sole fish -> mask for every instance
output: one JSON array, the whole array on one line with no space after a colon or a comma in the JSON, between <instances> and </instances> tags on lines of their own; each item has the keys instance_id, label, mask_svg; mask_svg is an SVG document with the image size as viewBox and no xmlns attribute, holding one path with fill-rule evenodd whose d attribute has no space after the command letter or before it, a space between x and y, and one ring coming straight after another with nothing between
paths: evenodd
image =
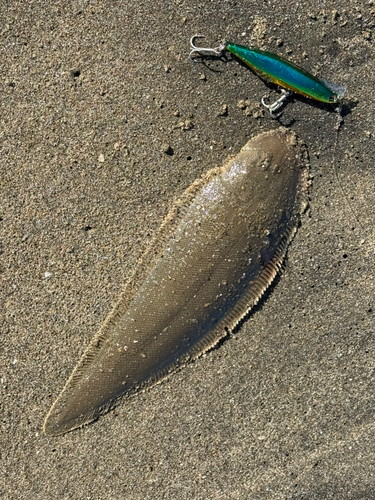
<instances>
[{"instance_id":1,"label":"sole fish","mask_svg":"<svg viewBox=\"0 0 375 500\"><path fill-rule=\"evenodd\" d=\"M228 159L222 167L213 169L192 184L169 212L152 243L143 256L117 304L93 339L46 417L43 428L46 435L59 435L91 422L110 409L121 396L128 395L152 386L214 346L218 341L229 334L257 303L280 269L288 246L297 229L301 214L306 206L308 183L307 151L294 134L281 129L263 133L250 140L237 155Z\"/></svg>"}]
</instances>

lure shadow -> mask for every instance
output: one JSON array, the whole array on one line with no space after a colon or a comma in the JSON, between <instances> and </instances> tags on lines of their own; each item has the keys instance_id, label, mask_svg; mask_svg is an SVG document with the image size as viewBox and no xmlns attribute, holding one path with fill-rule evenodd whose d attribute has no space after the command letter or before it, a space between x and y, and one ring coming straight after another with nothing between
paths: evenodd
<instances>
[{"instance_id":1,"label":"lure shadow","mask_svg":"<svg viewBox=\"0 0 375 500\"><path fill-rule=\"evenodd\" d=\"M274 92L279 90L280 86L272 82L270 82L260 76L248 65L240 59L231 55L222 54L221 56L209 55L211 56L202 56L200 61L207 69L213 72L219 73L223 72L219 69L213 68L206 62L219 60L226 64L234 60L248 71L249 71L257 78L261 80L270 91ZM310 106L333 113L337 113L337 104L334 105L309 98L297 93L294 93L289 97L287 102L293 102L297 99L302 102ZM342 105L340 113L342 118L350 114L352 110L358 105L358 101L346 101ZM288 124L283 123L284 126L289 127L293 125L295 121L291 120ZM278 117L275 118L280 121Z\"/></svg>"},{"instance_id":2,"label":"lure shadow","mask_svg":"<svg viewBox=\"0 0 375 500\"><path fill-rule=\"evenodd\" d=\"M279 122L282 126L289 129L290 128L296 123L296 119L293 118L288 121L290 122L284 122L280 119L284 117L283 113L280 117L275 118L275 120Z\"/></svg>"},{"instance_id":3,"label":"lure shadow","mask_svg":"<svg viewBox=\"0 0 375 500\"><path fill-rule=\"evenodd\" d=\"M207 63L211 62L220 61L223 63L227 64L233 58L229 58L224 54L220 56L208 55L206 55L198 57L194 57L194 62L199 64L203 64L205 68L214 73L222 73L221 69L214 68L209 64Z\"/></svg>"},{"instance_id":4,"label":"lure shadow","mask_svg":"<svg viewBox=\"0 0 375 500\"><path fill-rule=\"evenodd\" d=\"M358 106L359 102L357 101L347 100L342 106L341 115L343 118L348 115L351 114L352 110L356 108Z\"/></svg>"}]
</instances>

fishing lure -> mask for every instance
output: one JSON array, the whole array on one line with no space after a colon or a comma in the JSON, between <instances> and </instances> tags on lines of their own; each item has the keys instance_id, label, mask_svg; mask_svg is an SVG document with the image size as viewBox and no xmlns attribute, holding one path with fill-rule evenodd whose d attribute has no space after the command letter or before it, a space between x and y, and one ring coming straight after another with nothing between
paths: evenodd
<instances>
[{"instance_id":1,"label":"fishing lure","mask_svg":"<svg viewBox=\"0 0 375 500\"><path fill-rule=\"evenodd\" d=\"M215 49L194 46L194 39L204 37L201 35L196 35L191 38L190 42L191 46L189 57L193 62L192 56L194 53L220 56L227 50L233 54L247 65L259 76L266 81L276 84L283 88L281 97L276 101L268 106L265 101L265 97L262 98L262 104L269 110L272 117L277 118L281 113L275 115L274 113L282 107L286 99L294 92L304 96L321 102L330 103L339 103L340 105L345 93L346 89L343 85L330 83L320 79L291 62L276 54L258 49L235 44L227 41Z\"/></svg>"}]
</instances>

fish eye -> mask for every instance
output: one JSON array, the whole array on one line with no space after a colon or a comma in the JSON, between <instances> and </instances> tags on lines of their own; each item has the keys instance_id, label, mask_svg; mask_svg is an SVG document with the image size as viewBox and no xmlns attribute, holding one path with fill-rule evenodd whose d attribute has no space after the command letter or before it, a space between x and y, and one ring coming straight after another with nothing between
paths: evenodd
<instances>
[{"instance_id":1,"label":"fish eye","mask_svg":"<svg viewBox=\"0 0 375 500\"><path fill-rule=\"evenodd\" d=\"M331 102L335 102L336 101L336 97L333 93L329 98L330 103Z\"/></svg>"}]
</instances>

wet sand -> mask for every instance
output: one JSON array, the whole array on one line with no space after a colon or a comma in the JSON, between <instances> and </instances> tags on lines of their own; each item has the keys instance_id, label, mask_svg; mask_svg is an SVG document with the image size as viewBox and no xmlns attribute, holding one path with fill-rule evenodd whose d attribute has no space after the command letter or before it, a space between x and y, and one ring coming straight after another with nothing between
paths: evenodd
<instances>
[{"instance_id":1,"label":"wet sand","mask_svg":"<svg viewBox=\"0 0 375 500\"><path fill-rule=\"evenodd\" d=\"M374 6L353 2L319 2L306 7L285 2L156 2L92 3L81 1L64 4L14 2L1 9L0 246L0 368L1 440L0 497L6 499L274 499L371 499L375 497L374 392L374 139ZM251 317L233 337L160 385L127 401L92 425L56 438L46 438L40 430L45 416L90 340L109 313L125 283L171 205L197 177L239 151L251 136L281 124L296 132L308 146L313 180L309 207L291 247L281 277ZM189 38L198 32L206 35L208 43L216 46L225 39L279 53L325 79L346 85L348 89L336 151L335 113L331 107L298 97L292 98L278 124L259 105L260 98L272 89L233 59L194 64L188 60Z\"/></svg>"}]
</instances>

